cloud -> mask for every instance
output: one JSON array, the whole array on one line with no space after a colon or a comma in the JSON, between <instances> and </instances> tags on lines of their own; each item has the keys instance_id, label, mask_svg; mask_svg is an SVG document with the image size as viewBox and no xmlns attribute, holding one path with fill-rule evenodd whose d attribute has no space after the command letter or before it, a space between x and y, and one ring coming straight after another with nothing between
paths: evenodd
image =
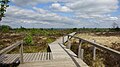
<instances>
[{"instance_id":1,"label":"cloud","mask_svg":"<svg viewBox=\"0 0 120 67\"><path fill-rule=\"evenodd\" d=\"M42 26L47 25L49 26L47 27L51 26L49 27L54 27L58 26L59 27L75 25L76 23L80 23L78 22L80 21L76 20L66 17L57 15L56 13L53 13L43 9L35 7L32 8L35 10L23 9L19 7L13 6L11 6L7 9L6 16L2 21L2 23L8 23L9 22L10 23L19 24L23 23L21 24L27 23L25 24L29 23L27 24L31 24L35 25L33 24L44 25Z\"/></svg>"},{"instance_id":2,"label":"cloud","mask_svg":"<svg viewBox=\"0 0 120 67\"><path fill-rule=\"evenodd\" d=\"M43 3L47 3L51 2L54 3L50 6L53 8L55 9L53 10L64 12L68 12L72 10L76 15L81 15L81 13L83 17L83 15L86 16L86 15L90 16L94 14L96 14L94 15L98 14L96 15L109 13L115 11L117 11L115 10L119 7L118 4L119 3L118 0L12 0L12 2L19 6L25 6L23 7L28 6L33 6ZM63 6L59 3L57 2L64 2L64 6Z\"/></svg>"},{"instance_id":3,"label":"cloud","mask_svg":"<svg viewBox=\"0 0 120 67\"><path fill-rule=\"evenodd\" d=\"M52 2L56 2L56 0L11 0L13 3L19 6L25 7L26 6L34 6L41 3L45 3Z\"/></svg>"},{"instance_id":4,"label":"cloud","mask_svg":"<svg viewBox=\"0 0 120 67\"><path fill-rule=\"evenodd\" d=\"M120 17L115 15L112 15L113 12L118 12L117 8L118 9L119 8L118 1L120 0L11 0L13 6L9 5L11 6L7 9L6 15L5 19L4 17L1 24L10 24L8 25L19 27L17 26L34 27L110 27L113 22L118 22L119 25L120 23ZM42 6L45 5L45 8L40 7L42 3ZM62 15L61 13L62 11ZM68 15L69 14L71 15Z\"/></svg>"},{"instance_id":5,"label":"cloud","mask_svg":"<svg viewBox=\"0 0 120 67\"><path fill-rule=\"evenodd\" d=\"M46 14L48 11L40 8L38 9L37 7L33 7L33 9L37 12L42 14Z\"/></svg>"},{"instance_id":6,"label":"cloud","mask_svg":"<svg viewBox=\"0 0 120 67\"><path fill-rule=\"evenodd\" d=\"M118 20L118 17L110 17L111 20Z\"/></svg>"},{"instance_id":7,"label":"cloud","mask_svg":"<svg viewBox=\"0 0 120 67\"><path fill-rule=\"evenodd\" d=\"M55 9L56 11L65 12L71 12L72 10L66 6L61 6L61 4L57 3L53 3L51 6L51 8Z\"/></svg>"},{"instance_id":8,"label":"cloud","mask_svg":"<svg viewBox=\"0 0 120 67\"><path fill-rule=\"evenodd\" d=\"M119 6L118 5L118 0L77 0L79 1L75 1L72 3L67 3L66 6L73 10L74 10L74 11L77 16L88 17L86 18L91 17L96 17L97 16L98 17L100 15L107 14L113 12L117 10Z\"/></svg>"},{"instance_id":9,"label":"cloud","mask_svg":"<svg viewBox=\"0 0 120 67\"><path fill-rule=\"evenodd\" d=\"M23 6L21 7L25 6L23 7L28 6L34 6L38 4L45 3L46 3L53 2L51 3L56 2L64 2L65 3L77 1L77 0L72 1L74 0L11 0L13 3L19 6Z\"/></svg>"}]
</instances>

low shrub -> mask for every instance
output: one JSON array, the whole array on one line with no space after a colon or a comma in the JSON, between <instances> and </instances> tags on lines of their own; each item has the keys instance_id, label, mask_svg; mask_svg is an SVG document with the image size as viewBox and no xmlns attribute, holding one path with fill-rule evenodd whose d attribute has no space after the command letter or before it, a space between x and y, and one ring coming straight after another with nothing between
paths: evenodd
<instances>
[{"instance_id":1,"label":"low shrub","mask_svg":"<svg viewBox=\"0 0 120 67\"><path fill-rule=\"evenodd\" d=\"M27 45L33 45L34 44L33 39L33 38L29 33L24 39L24 43Z\"/></svg>"},{"instance_id":2,"label":"low shrub","mask_svg":"<svg viewBox=\"0 0 120 67\"><path fill-rule=\"evenodd\" d=\"M11 27L6 25L2 25L1 27L0 25L0 30L5 33L10 31Z\"/></svg>"}]
</instances>

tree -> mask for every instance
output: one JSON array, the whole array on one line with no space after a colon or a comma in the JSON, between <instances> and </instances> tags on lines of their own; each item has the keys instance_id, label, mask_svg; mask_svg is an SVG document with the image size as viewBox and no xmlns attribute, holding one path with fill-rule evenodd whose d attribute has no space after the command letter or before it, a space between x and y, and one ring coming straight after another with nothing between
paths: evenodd
<instances>
[{"instance_id":1,"label":"tree","mask_svg":"<svg viewBox=\"0 0 120 67\"><path fill-rule=\"evenodd\" d=\"M117 23L115 21L112 25L113 28L115 28L119 27Z\"/></svg>"},{"instance_id":2,"label":"tree","mask_svg":"<svg viewBox=\"0 0 120 67\"><path fill-rule=\"evenodd\" d=\"M114 22L112 25L113 28L110 30L115 31L120 31L119 25L118 24Z\"/></svg>"},{"instance_id":3,"label":"tree","mask_svg":"<svg viewBox=\"0 0 120 67\"><path fill-rule=\"evenodd\" d=\"M118 25L115 29L115 31L120 31L120 29Z\"/></svg>"},{"instance_id":4,"label":"tree","mask_svg":"<svg viewBox=\"0 0 120 67\"><path fill-rule=\"evenodd\" d=\"M6 25L2 25L1 27L0 25L0 31L5 32L9 32L10 29L12 29L10 26Z\"/></svg>"},{"instance_id":5,"label":"tree","mask_svg":"<svg viewBox=\"0 0 120 67\"><path fill-rule=\"evenodd\" d=\"M8 4L9 0L0 0L0 21L3 19L1 18L6 16L5 15L4 13L6 12L6 8L10 6Z\"/></svg>"},{"instance_id":6,"label":"tree","mask_svg":"<svg viewBox=\"0 0 120 67\"><path fill-rule=\"evenodd\" d=\"M73 31L76 31L77 29L78 28L73 28Z\"/></svg>"}]
</instances>

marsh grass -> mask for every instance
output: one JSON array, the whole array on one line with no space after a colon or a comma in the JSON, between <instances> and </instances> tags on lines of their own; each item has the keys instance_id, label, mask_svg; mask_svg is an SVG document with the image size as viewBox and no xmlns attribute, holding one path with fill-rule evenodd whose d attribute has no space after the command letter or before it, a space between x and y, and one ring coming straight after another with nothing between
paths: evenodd
<instances>
[{"instance_id":1,"label":"marsh grass","mask_svg":"<svg viewBox=\"0 0 120 67\"><path fill-rule=\"evenodd\" d=\"M50 29L33 29L35 28L31 29L27 29L22 27L21 28L11 29L7 32L4 32L4 33L0 31L0 50L2 50L2 49L11 45L18 41L23 40L24 40L24 50L22 50L26 53L29 52L27 53L38 52L46 52L48 51L49 53L50 49L47 48L49 47L48 44L51 43L61 36L62 36L64 35L73 32L70 30L64 30ZM17 47L17 48L13 50L10 52L8 53L19 53L19 47Z\"/></svg>"},{"instance_id":2,"label":"marsh grass","mask_svg":"<svg viewBox=\"0 0 120 67\"><path fill-rule=\"evenodd\" d=\"M91 46L91 44L83 42L81 46L82 49L84 49L84 60L83 61L89 65L91 67L120 67L120 61L119 63L120 59L118 56L116 56L111 54L103 50L99 49L96 50L96 58L97 59L93 60L93 46ZM78 50L79 44L76 40L77 39L72 39L71 42L72 42L71 45L72 43L71 50L76 54L78 54ZM114 46L115 48L115 45Z\"/></svg>"}]
</instances>

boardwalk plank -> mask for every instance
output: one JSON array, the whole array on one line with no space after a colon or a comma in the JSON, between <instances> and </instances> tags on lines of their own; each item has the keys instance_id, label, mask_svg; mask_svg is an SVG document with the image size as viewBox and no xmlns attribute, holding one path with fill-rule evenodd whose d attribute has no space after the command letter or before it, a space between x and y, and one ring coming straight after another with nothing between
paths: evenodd
<instances>
[{"instance_id":1,"label":"boardwalk plank","mask_svg":"<svg viewBox=\"0 0 120 67\"><path fill-rule=\"evenodd\" d=\"M24 53L23 55L23 59L25 63L28 53Z\"/></svg>"},{"instance_id":2,"label":"boardwalk plank","mask_svg":"<svg viewBox=\"0 0 120 67\"><path fill-rule=\"evenodd\" d=\"M29 53L25 53L24 63L25 61L26 63L29 57Z\"/></svg>"},{"instance_id":3,"label":"boardwalk plank","mask_svg":"<svg viewBox=\"0 0 120 67\"><path fill-rule=\"evenodd\" d=\"M37 57L35 57L36 53L33 53L31 60L31 61L35 61L33 60Z\"/></svg>"},{"instance_id":4,"label":"boardwalk plank","mask_svg":"<svg viewBox=\"0 0 120 67\"><path fill-rule=\"evenodd\" d=\"M47 60L47 53L45 51L44 56L44 60Z\"/></svg>"},{"instance_id":5,"label":"boardwalk plank","mask_svg":"<svg viewBox=\"0 0 120 67\"><path fill-rule=\"evenodd\" d=\"M2 63L7 63L8 65L11 61L12 57L12 55L8 55L10 56L6 55L7 57L5 61Z\"/></svg>"},{"instance_id":6,"label":"boardwalk plank","mask_svg":"<svg viewBox=\"0 0 120 67\"><path fill-rule=\"evenodd\" d=\"M32 61L34 54L35 53L30 53L30 57L28 61L28 62Z\"/></svg>"},{"instance_id":7,"label":"boardwalk plank","mask_svg":"<svg viewBox=\"0 0 120 67\"><path fill-rule=\"evenodd\" d=\"M24 53L23 56L24 62L30 62L39 61L50 60L50 56L51 58L50 53L51 52L46 53L48 52L44 52L40 53L41 52L37 53ZM4 60L1 62L7 64L11 64L18 60L19 60L20 56L20 54L6 54L4 59L4 57L3 56ZM1 56L0 60L2 58Z\"/></svg>"},{"instance_id":8,"label":"boardwalk plank","mask_svg":"<svg viewBox=\"0 0 120 67\"><path fill-rule=\"evenodd\" d=\"M40 51L37 55L35 60L38 61L39 61L39 59L41 54Z\"/></svg>"},{"instance_id":9,"label":"boardwalk plank","mask_svg":"<svg viewBox=\"0 0 120 67\"><path fill-rule=\"evenodd\" d=\"M49 60L49 51L47 54L47 60Z\"/></svg>"},{"instance_id":10,"label":"boardwalk plank","mask_svg":"<svg viewBox=\"0 0 120 67\"><path fill-rule=\"evenodd\" d=\"M5 60L5 58L8 58L4 55L1 55L0 58L0 62L3 62L1 61Z\"/></svg>"},{"instance_id":11,"label":"boardwalk plank","mask_svg":"<svg viewBox=\"0 0 120 67\"><path fill-rule=\"evenodd\" d=\"M42 51L41 53L40 51L39 55L38 60L41 60Z\"/></svg>"},{"instance_id":12,"label":"boardwalk plank","mask_svg":"<svg viewBox=\"0 0 120 67\"><path fill-rule=\"evenodd\" d=\"M52 53L51 51L50 53L49 57L50 55L50 60L54 59L53 58Z\"/></svg>"},{"instance_id":13,"label":"boardwalk plank","mask_svg":"<svg viewBox=\"0 0 120 67\"><path fill-rule=\"evenodd\" d=\"M34 57L34 53L31 53L30 57L31 56L29 59L29 63L30 62L32 61Z\"/></svg>"},{"instance_id":14,"label":"boardwalk plank","mask_svg":"<svg viewBox=\"0 0 120 67\"><path fill-rule=\"evenodd\" d=\"M38 53L35 53L34 55L33 62L36 61L36 60Z\"/></svg>"},{"instance_id":15,"label":"boardwalk plank","mask_svg":"<svg viewBox=\"0 0 120 67\"><path fill-rule=\"evenodd\" d=\"M44 59L44 51L41 58L42 62Z\"/></svg>"},{"instance_id":16,"label":"boardwalk plank","mask_svg":"<svg viewBox=\"0 0 120 67\"><path fill-rule=\"evenodd\" d=\"M29 62L30 57L31 59L31 54L30 52L27 56L26 61L24 62Z\"/></svg>"},{"instance_id":17,"label":"boardwalk plank","mask_svg":"<svg viewBox=\"0 0 120 67\"><path fill-rule=\"evenodd\" d=\"M28 57L27 58L28 54L29 53L24 53L24 54L23 58L25 63L26 61Z\"/></svg>"},{"instance_id":18,"label":"boardwalk plank","mask_svg":"<svg viewBox=\"0 0 120 67\"><path fill-rule=\"evenodd\" d=\"M6 56L8 57L4 59L6 60L3 60L3 63L8 64L10 64L15 61L18 57L18 55L16 54L7 54Z\"/></svg>"},{"instance_id":19,"label":"boardwalk plank","mask_svg":"<svg viewBox=\"0 0 120 67\"><path fill-rule=\"evenodd\" d=\"M43 55L43 51L40 56L39 60L42 60Z\"/></svg>"}]
</instances>

